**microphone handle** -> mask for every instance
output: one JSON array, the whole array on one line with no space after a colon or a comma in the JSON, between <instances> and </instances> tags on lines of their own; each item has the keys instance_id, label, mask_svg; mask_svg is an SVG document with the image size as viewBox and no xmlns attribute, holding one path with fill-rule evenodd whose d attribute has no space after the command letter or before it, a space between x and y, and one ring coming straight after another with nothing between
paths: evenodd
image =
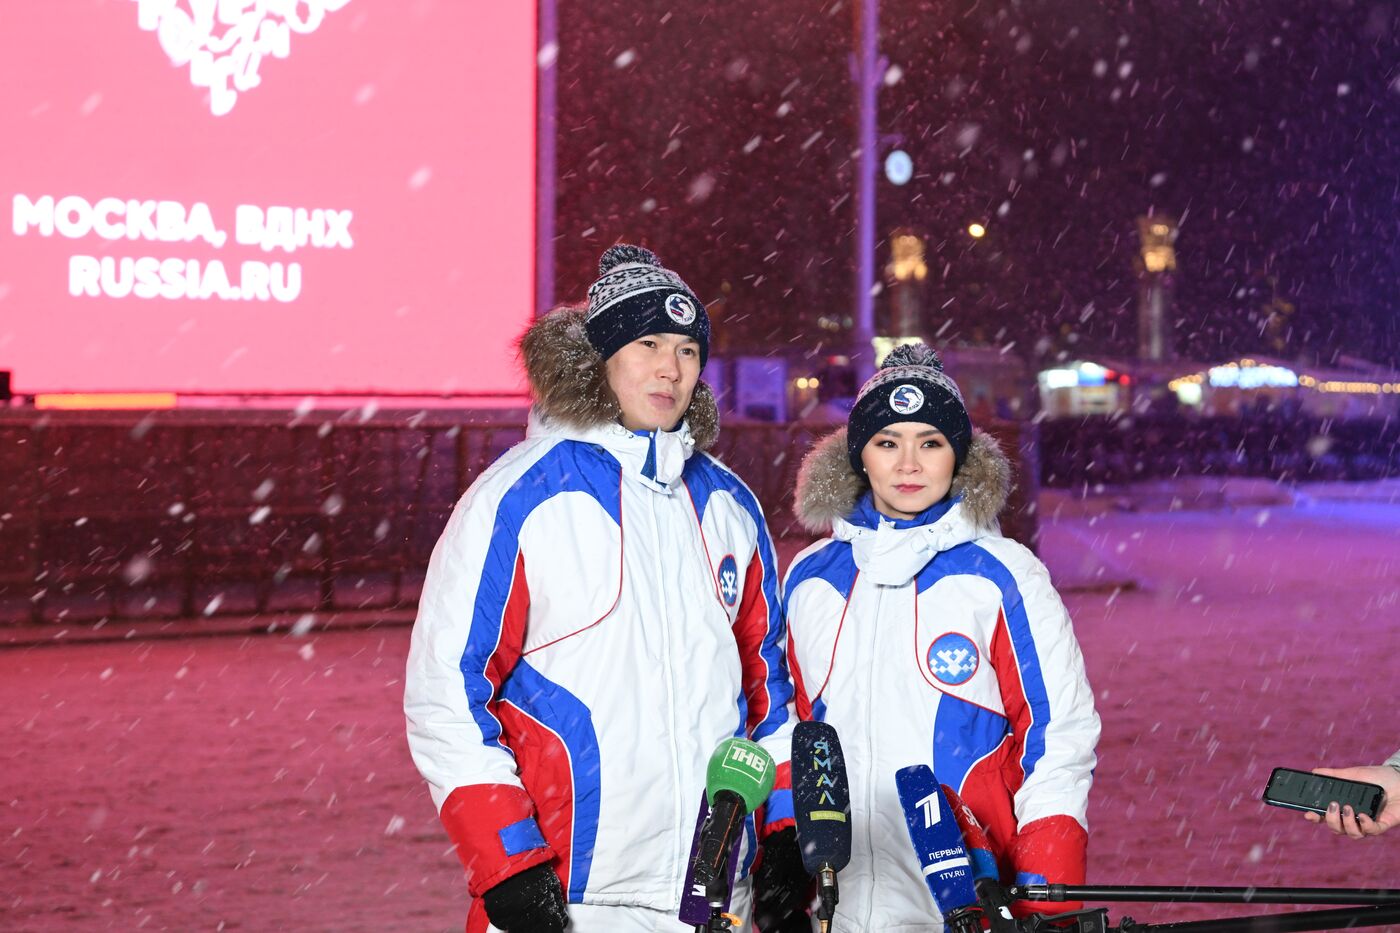
<instances>
[{"instance_id":1,"label":"microphone handle","mask_svg":"<svg viewBox=\"0 0 1400 933\"><path fill-rule=\"evenodd\" d=\"M981 917L983 913L976 907L964 907L956 909L944 916L945 928L952 933L981 933L982 929Z\"/></svg>"},{"instance_id":2,"label":"microphone handle","mask_svg":"<svg viewBox=\"0 0 1400 933\"><path fill-rule=\"evenodd\" d=\"M1015 919L1011 911L1012 899L1006 889L996 879L985 878L975 881L975 887L984 912L988 919L991 933L1017 933L1022 927Z\"/></svg>"},{"instance_id":3,"label":"microphone handle","mask_svg":"<svg viewBox=\"0 0 1400 933\"><path fill-rule=\"evenodd\" d=\"M837 881L837 871L828 863L822 863L818 870L817 876L820 905L818 909L818 918L822 923L822 931L827 930L834 915L834 911L839 899L839 891Z\"/></svg>"},{"instance_id":4,"label":"microphone handle","mask_svg":"<svg viewBox=\"0 0 1400 933\"><path fill-rule=\"evenodd\" d=\"M720 790L715 795L715 800L702 828L695 861L695 880L706 887L707 895L713 902L716 893L722 899L728 888L728 861L748 811L741 796L729 790Z\"/></svg>"}]
</instances>

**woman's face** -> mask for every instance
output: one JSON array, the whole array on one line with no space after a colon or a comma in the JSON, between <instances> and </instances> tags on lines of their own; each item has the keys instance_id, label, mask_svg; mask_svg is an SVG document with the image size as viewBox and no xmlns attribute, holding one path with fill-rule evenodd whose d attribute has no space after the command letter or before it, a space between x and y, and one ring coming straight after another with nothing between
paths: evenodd
<instances>
[{"instance_id":1,"label":"woman's face","mask_svg":"<svg viewBox=\"0 0 1400 933\"><path fill-rule=\"evenodd\" d=\"M861 452L861 459L869 480L876 509L886 517L906 519L914 517L945 497L950 490L956 461L954 451L942 433L928 424L916 422L900 422L882 429L869 440Z\"/></svg>"},{"instance_id":2,"label":"woman's face","mask_svg":"<svg viewBox=\"0 0 1400 933\"><path fill-rule=\"evenodd\" d=\"M695 340L684 335L661 333L642 337L621 347L606 362L607 380L621 407L623 426L633 431L670 430L680 422L690 403L700 372L700 347Z\"/></svg>"}]
</instances>

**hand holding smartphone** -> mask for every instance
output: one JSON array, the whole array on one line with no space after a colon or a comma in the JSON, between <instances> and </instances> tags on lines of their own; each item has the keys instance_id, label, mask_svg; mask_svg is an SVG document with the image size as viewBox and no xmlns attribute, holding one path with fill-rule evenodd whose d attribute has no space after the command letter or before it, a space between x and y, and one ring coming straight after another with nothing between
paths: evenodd
<instances>
[{"instance_id":1,"label":"hand holding smartphone","mask_svg":"<svg viewBox=\"0 0 1400 933\"><path fill-rule=\"evenodd\" d=\"M1275 768L1262 796L1264 803L1275 806L1320 814L1325 814L1330 803L1335 802L1341 807L1350 806L1355 814L1365 814L1375 821L1385 804L1385 791L1380 785L1326 776L1288 768Z\"/></svg>"}]
</instances>

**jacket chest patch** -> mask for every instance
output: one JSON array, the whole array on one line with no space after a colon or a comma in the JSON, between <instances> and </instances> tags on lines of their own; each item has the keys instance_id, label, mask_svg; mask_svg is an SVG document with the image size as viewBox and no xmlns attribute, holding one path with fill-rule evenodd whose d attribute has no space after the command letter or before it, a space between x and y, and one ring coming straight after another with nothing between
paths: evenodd
<instances>
[{"instance_id":1,"label":"jacket chest patch","mask_svg":"<svg viewBox=\"0 0 1400 933\"><path fill-rule=\"evenodd\" d=\"M732 607L736 604L739 594L739 587L736 561L733 555L727 555L721 560L716 573L716 581L722 598L727 606Z\"/></svg>"},{"instance_id":2,"label":"jacket chest patch","mask_svg":"<svg viewBox=\"0 0 1400 933\"><path fill-rule=\"evenodd\" d=\"M954 632L948 632L934 640L927 652L926 661L929 672L940 682L947 685L959 685L968 681L976 671L980 663L980 655L974 642L964 635Z\"/></svg>"}]
</instances>

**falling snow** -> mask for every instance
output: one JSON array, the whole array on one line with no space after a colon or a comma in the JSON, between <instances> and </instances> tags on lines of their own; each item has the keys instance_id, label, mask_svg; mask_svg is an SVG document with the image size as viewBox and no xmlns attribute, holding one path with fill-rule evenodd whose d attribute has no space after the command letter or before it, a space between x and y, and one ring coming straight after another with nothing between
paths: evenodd
<instances>
[{"instance_id":1,"label":"falling snow","mask_svg":"<svg viewBox=\"0 0 1400 933\"><path fill-rule=\"evenodd\" d=\"M381 929L459 929L466 911L461 872L406 749L401 706L408 628L312 632L308 615L289 634L86 644L0 650L0 771L8 776L0 806L0 863L7 881L0 907L8 929L46 929L60 916L70 928L185 928L237 922L250 928ZM1184 492L1171 501L1052 492L1042 496L1042 551L1073 615L1104 726L1091 806L1090 881L1106 883L1366 886L1392 883L1396 863L1382 842L1364 846L1336 839L1291 813L1265 807L1257 799L1272 767L1376 762L1395 749L1390 684L1400 682L1400 655L1373 649L1394 635L1400 488L1379 484L1316 486L1284 503L1257 484L1233 487L1227 507L1203 508ZM1123 913L1152 922L1252 912L1248 908L1133 905ZM779 557L788 561L804 541L783 539Z\"/></svg>"}]
</instances>

